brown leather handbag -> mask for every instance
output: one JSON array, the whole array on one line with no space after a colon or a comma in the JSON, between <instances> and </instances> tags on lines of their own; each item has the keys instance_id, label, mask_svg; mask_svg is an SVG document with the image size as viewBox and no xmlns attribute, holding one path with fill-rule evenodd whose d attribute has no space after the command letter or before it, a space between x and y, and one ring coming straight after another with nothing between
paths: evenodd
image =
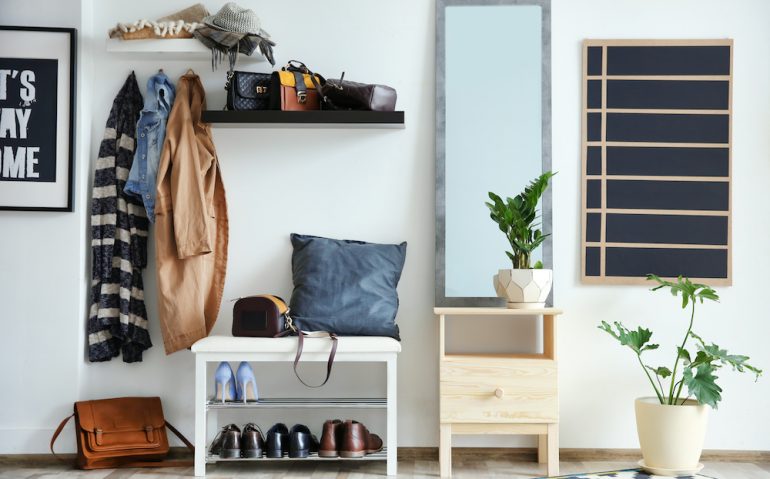
<instances>
[{"instance_id":1,"label":"brown leather handbag","mask_svg":"<svg viewBox=\"0 0 770 479\"><path fill-rule=\"evenodd\" d=\"M56 456L53 448L56 440L70 418L75 417L77 448L76 467L80 469L95 469L125 467L179 467L192 465L192 461L173 461L163 460L170 450L165 428L169 429L193 452L193 445L180 433L164 419L160 398L156 397L125 397L119 398L76 402L74 406L74 414L64 419L54 433L50 444L51 452Z\"/></svg>"},{"instance_id":2,"label":"brown leather handbag","mask_svg":"<svg viewBox=\"0 0 770 479\"><path fill-rule=\"evenodd\" d=\"M286 323L288 307L283 299L274 295L256 295L240 298L236 301L233 308L232 335L238 337L276 337L283 334L286 329Z\"/></svg>"}]
</instances>

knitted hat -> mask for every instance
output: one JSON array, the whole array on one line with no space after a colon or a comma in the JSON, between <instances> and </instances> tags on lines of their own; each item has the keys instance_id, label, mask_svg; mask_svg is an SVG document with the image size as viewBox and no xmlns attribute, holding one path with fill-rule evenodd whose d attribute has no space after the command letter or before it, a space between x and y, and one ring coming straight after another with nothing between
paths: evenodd
<instances>
[{"instance_id":1,"label":"knitted hat","mask_svg":"<svg viewBox=\"0 0 770 479\"><path fill-rule=\"evenodd\" d=\"M261 30L261 23L258 17L253 10L241 7L233 2L228 2L214 15L208 16L203 19L203 23L217 29L231 32L244 33L256 35L263 35L266 33Z\"/></svg>"}]
</instances>

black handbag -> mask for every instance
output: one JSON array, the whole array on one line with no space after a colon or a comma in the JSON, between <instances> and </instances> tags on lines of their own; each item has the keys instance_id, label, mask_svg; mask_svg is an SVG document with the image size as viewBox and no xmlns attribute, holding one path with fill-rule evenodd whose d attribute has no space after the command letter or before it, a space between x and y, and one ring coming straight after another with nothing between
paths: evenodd
<instances>
[{"instance_id":1,"label":"black handbag","mask_svg":"<svg viewBox=\"0 0 770 479\"><path fill-rule=\"evenodd\" d=\"M266 110L270 108L269 104L270 96L270 74L262 73L234 71L229 71L227 75L227 80L225 86L227 93L227 99L226 110Z\"/></svg>"},{"instance_id":2,"label":"black handbag","mask_svg":"<svg viewBox=\"0 0 770 479\"><path fill-rule=\"evenodd\" d=\"M321 105L322 109L335 110L389 111L394 111L397 99L397 91L387 85L367 84L344 80L344 71L340 79L328 79L321 85L322 99Z\"/></svg>"}]
</instances>

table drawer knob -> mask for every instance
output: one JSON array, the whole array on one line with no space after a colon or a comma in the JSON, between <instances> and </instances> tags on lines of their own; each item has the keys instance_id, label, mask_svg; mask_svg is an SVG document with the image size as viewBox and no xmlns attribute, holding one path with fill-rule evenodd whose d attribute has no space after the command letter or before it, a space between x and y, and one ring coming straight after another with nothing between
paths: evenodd
<instances>
[{"instance_id":1,"label":"table drawer knob","mask_svg":"<svg viewBox=\"0 0 770 479\"><path fill-rule=\"evenodd\" d=\"M498 387L494 392L495 398L496 396L499 400L500 399L504 396L504 391L503 389Z\"/></svg>"}]
</instances>

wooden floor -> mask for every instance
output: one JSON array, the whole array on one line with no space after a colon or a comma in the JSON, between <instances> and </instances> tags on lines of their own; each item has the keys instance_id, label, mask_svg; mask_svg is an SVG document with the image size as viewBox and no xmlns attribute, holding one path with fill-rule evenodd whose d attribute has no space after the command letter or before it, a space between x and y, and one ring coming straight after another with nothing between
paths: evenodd
<instances>
[{"instance_id":1,"label":"wooden floor","mask_svg":"<svg viewBox=\"0 0 770 479\"><path fill-rule=\"evenodd\" d=\"M276 478L320 478L365 479L385 477L385 464L378 462L298 462L289 464L262 463L208 465L207 478L223 479L253 477L269 479ZM173 479L193 476L192 468L133 469L90 471L76 471L62 465L45 464L38 467L32 465L18 466L0 463L0 479L51 479L55 478L120 479ZM539 477L545 474L544 467L534 463L497 459L472 460L454 460L454 478L500 478L521 479ZM701 474L719 479L770 479L770 463L756 463L713 462L708 464ZM438 478L438 462L430 460L408 459L399 461L399 478ZM622 462L561 462L561 474L605 471L633 467L634 463Z\"/></svg>"}]
</instances>

